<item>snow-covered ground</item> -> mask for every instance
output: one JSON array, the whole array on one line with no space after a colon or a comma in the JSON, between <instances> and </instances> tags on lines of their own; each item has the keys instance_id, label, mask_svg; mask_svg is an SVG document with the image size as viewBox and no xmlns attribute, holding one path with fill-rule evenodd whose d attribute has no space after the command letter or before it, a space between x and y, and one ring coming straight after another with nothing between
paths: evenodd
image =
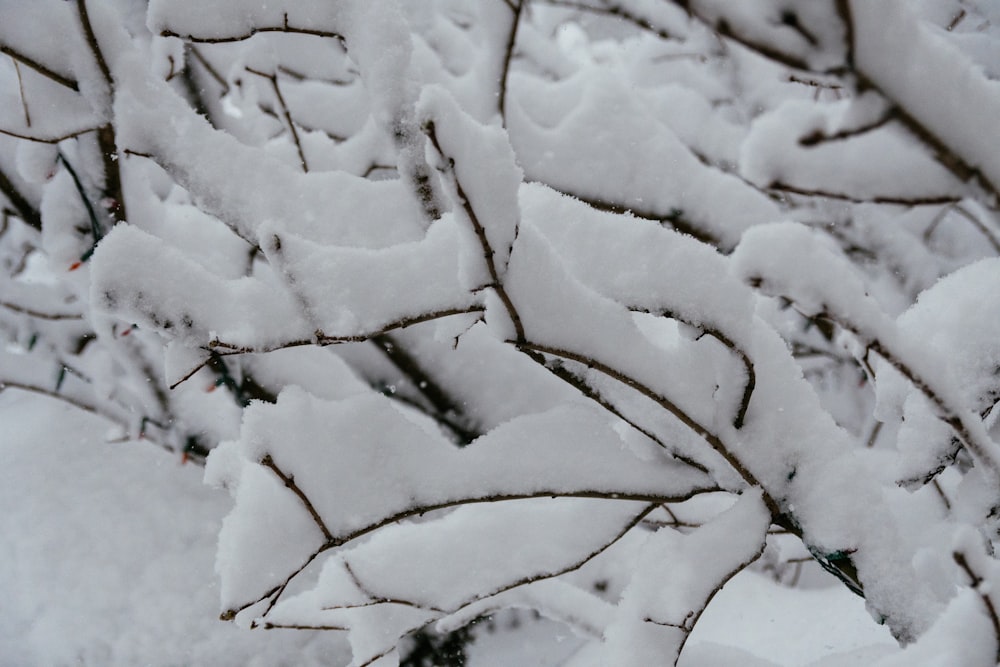
<instances>
[{"instance_id":1,"label":"snow-covered ground","mask_svg":"<svg viewBox=\"0 0 1000 667\"><path fill-rule=\"evenodd\" d=\"M227 494L202 485L202 470L141 442L106 443L106 426L100 419L56 402L10 390L0 395L0 630L0 665L14 667L73 665L124 666L212 665L216 666L343 665L351 659L342 638L334 634L290 631L246 631L218 620L219 606L214 557L220 522L232 503ZM746 571L729 583L711 604L690 639L680 664L686 667L781 665L866 665L895 649L887 631L873 624L861 601L839 586L794 592L779 587L758 573ZM509 614L494 623L492 633L483 628L469 652L471 667L556 666L582 646L569 630L549 621L533 622L530 612L519 612L521 623L512 629Z\"/></svg>"}]
</instances>

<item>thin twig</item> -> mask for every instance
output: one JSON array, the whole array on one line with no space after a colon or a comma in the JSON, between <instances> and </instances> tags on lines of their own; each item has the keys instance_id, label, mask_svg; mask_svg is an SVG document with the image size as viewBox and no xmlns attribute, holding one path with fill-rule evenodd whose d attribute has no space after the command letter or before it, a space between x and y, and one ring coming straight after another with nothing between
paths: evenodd
<instances>
[{"instance_id":1,"label":"thin twig","mask_svg":"<svg viewBox=\"0 0 1000 667\"><path fill-rule=\"evenodd\" d=\"M597 371L637 391L641 394L654 401L709 444L740 476L749 487L761 488L765 503L776 521L781 514L780 506L770 495L753 473L741 462L720 437L699 423L673 402L626 374L593 358L572 351L525 341L508 341L523 351L532 351L573 360Z\"/></svg>"},{"instance_id":2,"label":"thin twig","mask_svg":"<svg viewBox=\"0 0 1000 667\"><path fill-rule=\"evenodd\" d=\"M79 92L79 85L75 80L68 76L60 74L49 68L43 65L37 61L5 44L0 44L0 52L23 64L50 79L76 92Z\"/></svg>"},{"instance_id":3,"label":"thin twig","mask_svg":"<svg viewBox=\"0 0 1000 667\"><path fill-rule=\"evenodd\" d=\"M219 616L223 620L232 620L240 612L264 601L270 599L265 615L273 608L288 585L321 554L379 530L384 527L411 517L424 515L431 512L470 504L491 503L538 498L590 498L614 501L640 501L650 503L652 507L667 503L679 503L705 493L714 493L721 490L715 485L708 487L695 487L685 493L670 497L624 492L584 490L570 491L551 489L542 489L530 493L476 496L408 508L326 542L306 557L301 565L286 576L285 580L255 599L225 611ZM648 513L643 513L640 520Z\"/></svg>"},{"instance_id":4,"label":"thin twig","mask_svg":"<svg viewBox=\"0 0 1000 667\"><path fill-rule=\"evenodd\" d=\"M979 595L983 603L993 628L996 647L995 658L996 662L1000 663L1000 618L992 599L988 587L983 587L984 579L973 570L963 552L955 551L953 557L955 561L971 580L971 586Z\"/></svg>"},{"instance_id":5,"label":"thin twig","mask_svg":"<svg viewBox=\"0 0 1000 667\"><path fill-rule=\"evenodd\" d=\"M518 0L510 4L513 14L504 53L499 84L498 101L498 109L502 126L506 127L506 102L510 67L514 52L522 9L526 0Z\"/></svg>"},{"instance_id":6,"label":"thin twig","mask_svg":"<svg viewBox=\"0 0 1000 667\"><path fill-rule=\"evenodd\" d=\"M78 313L48 313L36 310L6 301L0 301L0 307L1 307L36 318L54 321L67 320L82 320L83 316Z\"/></svg>"},{"instance_id":7,"label":"thin twig","mask_svg":"<svg viewBox=\"0 0 1000 667\"><path fill-rule=\"evenodd\" d=\"M259 464L272 470L284 484L289 489L298 497L314 521L321 531L327 543L334 540L333 536L308 497L300 487L294 482L294 475L285 474L274 461L270 454L266 454L261 460Z\"/></svg>"},{"instance_id":8,"label":"thin twig","mask_svg":"<svg viewBox=\"0 0 1000 667\"><path fill-rule=\"evenodd\" d=\"M278 80L277 75L268 73L254 69L250 67L245 67L246 71L269 80L278 102L281 107L286 124L292 136L293 141L297 149L298 154L303 171L308 173L309 168L297 130L288 107L281 92Z\"/></svg>"},{"instance_id":9,"label":"thin twig","mask_svg":"<svg viewBox=\"0 0 1000 667\"><path fill-rule=\"evenodd\" d=\"M515 330L516 341L523 341L525 337L522 323L520 317L499 277L494 258L495 252L489 242L485 230L471 202L465 192L455 170L455 162L453 158L445 153L438 140L434 123L430 121L425 124L424 129L434 148L444 162L454 185L458 202L462 207L478 239L483 252L484 259L491 281L486 287L492 288L503 304Z\"/></svg>"},{"instance_id":10,"label":"thin twig","mask_svg":"<svg viewBox=\"0 0 1000 667\"><path fill-rule=\"evenodd\" d=\"M467 445L480 436L482 433L463 424L466 420L458 401L449 395L421 366L417 359L405 349L398 340L387 333L371 337L370 342L393 363L393 365L407 377L419 393L430 402L432 409L428 416L441 423L459 438L459 444Z\"/></svg>"},{"instance_id":11,"label":"thin twig","mask_svg":"<svg viewBox=\"0 0 1000 667\"><path fill-rule=\"evenodd\" d=\"M910 207L925 206L932 206L946 204L953 204L961 201L962 197L954 195L939 195L915 197L907 197L888 195L877 195L869 197L857 197L849 194L815 189L808 189L795 186L780 181L776 181L768 185L768 189L809 197L820 197L856 203L869 203L906 206Z\"/></svg>"},{"instance_id":12,"label":"thin twig","mask_svg":"<svg viewBox=\"0 0 1000 667\"><path fill-rule=\"evenodd\" d=\"M114 82L108 64L104 57L90 21L85 0L77 0L77 7L81 24L86 41L95 59L104 79L109 89L109 95L113 93Z\"/></svg>"},{"instance_id":13,"label":"thin twig","mask_svg":"<svg viewBox=\"0 0 1000 667\"><path fill-rule=\"evenodd\" d=\"M671 448L657 435L626 416L620 409L587 382L585 378L572 372L560 363L549 363L543 355L529 352L528 358L540 365L551 373L579 391L584 396L590 399L671 454L674 458L706 474L710 471L707 467Z\"/></svg>"},{"instance_id":14,"label":"thin twig","mask_svg":"<svg viewBox=\"0 0 1000 667\"><path fill-rule=\"evenodd\" d=\"M30 135L6 129L0 128L0 134L32 142L50 144L56 144L68 139L74 138L87 133L97 131L99 127L89 127L78 130L75 130L59 136L53 137L45 137Z\"/></svg>"},{"instance_id":15,"label":"thin twig","mask_svg":"<svg viewBox=\"0 0 1000 667\"><path fill-rule=\"evenodd\" d=\"M282 33L308 35L336 39L342 43L345 41L343 36L336 32L307 28L294 27L287 24L283 26L274 26L254 27L249 32L239 35L220 37L202 37L177 33L170 30L161 30L160 37L176 37L193 43L216 44L243 41L251 38L258 34L267 33Z\"/></svg>"}]
</instances>

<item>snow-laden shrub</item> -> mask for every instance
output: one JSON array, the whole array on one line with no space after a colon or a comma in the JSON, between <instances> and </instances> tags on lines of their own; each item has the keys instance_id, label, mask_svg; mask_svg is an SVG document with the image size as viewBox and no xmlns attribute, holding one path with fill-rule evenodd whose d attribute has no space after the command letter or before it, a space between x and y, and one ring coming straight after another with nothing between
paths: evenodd
<instances>
[{"instance_id":1,"label":"snow-laden shrub","mask_svg":"<svg viewBox=\"0 0 1000 667\"><path fill-rule=\"evenodd\" d=\"M776 2L542 0L285 2L76 0L21 3L1 3L0 264L1 387L46 393L108 418L112 438L147 440L206 465L206 481L228 490L236 503L219 536L222 617L253 628L317 628L345 632L357 665L395 664L401 639L430 626L445 634L505 608L530 608L591 639L571 665L674 664L706 606L732 576L753 565L790 584L806 556L859 596L907 649L884 664L995 664L1000 644L994 557L1000 484L995 405L1000 397L1000 152L999 15L987 2Z\"/></svg>"}]
</instances>

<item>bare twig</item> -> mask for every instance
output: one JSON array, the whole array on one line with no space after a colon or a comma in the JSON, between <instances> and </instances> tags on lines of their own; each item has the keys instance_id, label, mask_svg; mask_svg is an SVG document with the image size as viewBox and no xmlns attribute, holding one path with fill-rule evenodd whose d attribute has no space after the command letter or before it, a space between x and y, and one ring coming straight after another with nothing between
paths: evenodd
<instances>
[{"instance_id":1,"label":"bare twig","mask_svg":"<svg viewBox=\"0 0 1000 667\"><path fill-rule=\"evenodd\" d=\"M735 31L725 18L720 18L714 21L701 14L686 0L670 0L675 4L682 8L690 17L697 20L716 32L719 36L733 41L761 56L789 68L798 70L811 71L807 62L797 56L784 52L773 46L753 40Z\"/></svg>"},{"instance_id":2,"label":"bare twig","mask_svg":"<svg viewBox=\"0 0 1000 667\"><path fill-rule=\"evenodd\" d=\"M677 231L688 235L700 241L716 247L722 246L722 241L713 233L699 227L691 221L684 217L684 212L679 209L672 209L666 213L658 212L604 199L589 196L559 188L546 184L547 186L561 193L574 198L597 210L623 215L628 215L666 225Z\"/></svg>"},{"instance_id":3,"label":"bare twig","mask_svg":"<svg viewBox=\"0 0 1000 667\"><path fill-rule=\"evenodd\" d=\"M36 60L5 44L0 44L0 52L23 64L50 79L76 92L79 91L78 83L70 77L56 72L42 64Z\"/></svg>"},{"instance_id":4,"label":"bare twig","mask_svg":"<svg viewBox=\"0 0 1000 667\"><path fill-rule=\"evenodd\" d=\"M761 488L765 503L775 520L779 520L782 513L778 504L752 472L738 459L720 437L699 423L673 402L626 374L591 357L571 351L527 341L509 341L521 350L547 354L575 361L595 370L635 390L658 404L696 434L707 442L740 476L749 487Z\"/></svg>"},{"instance_id":5,"label":"bare twig","mask_svg":"<svg viewBox=\"0 0 1000 667\"><path fill-rule=\"evenodd\" d=\"M177 37L190 42L212 44L226 43L242 41L253 37L258 34L265 33L282 33L308 35L336 39L341 43L345 43L344 37L337 32L293 26L289 24L287 14L285 14L283 24L278 26L258 26L251 28L249 32L237 35L218 37L201 37L189 34L182 34L167 30L161 31L160 35L164 37Z\"/></svg>"},{"instance_id":6,"label":"bare twig","mask_svg":"<svg viewBox=\"0 0 1000 667\"><path fill-rule=\"evenodd\" d=\"M45 137L25 134L11 130L0 128L0 134L23 140L39 143L52 144L56 144L68 139L74 138L87 133L97 131L99 127L90 127L71 131L59 136L51 137Z\"/></svg>"},{"instance_id":7,"label":"bare twig","mask_svg":"<svg viewBox=\"0 0 1000 667\"><path fill-rule=\"evenodd\" d=\"M113 93L114 82L108 64L104 57L90 20L87 9L86 0L77 0L76 4L81 24L86 41L96 61L103 78L109 89L109 95Z\"/></svg>"},{"instance_id":8,"label":"bare twig","mask_svg":"<svg viewBox=\"0 0 1000 667\"><path fill-rule=\"evenodd\" d=\"M683 636L677 649L677 655L680 655L692 631L702 615L717 593L734 577L759 558L765 549L766 544L765 540L761 540L760 548L748 558L739 563L731 570L723 575L721 579L709 593L699 609L692 610L684 621Z\"/></svg>"},{"instance_id":9,"label":"bare twig","mask_svg":"<svg viewBox=\"0 0 1000 667\"><path fill-rule=\"evenodd\" d=\"M294 475L285 474L274 461L270 454L266 454L261 460L259 464L272 470L288 489L292 491L300 500L322 533L327 543L334 540L333 536L308 497L298 485L294 482Z\"/></svg>"},{"instance_id":10,"label":"bare twig","mask_svg":"<svg viewBox=\"0 0 1000 667\"><path fill-rule=\"evenodd\" d=\"M269 80L278 102L281 108L287 126L292 136L293 141L296 147L302 168L305 173L309 171L308 165L298 133L296 126L281 91L278 80L277 75L268 73L254 69L250 67L245 67L246 71Z\"/></svg>"},{"instance_id":11,"label":"bare twig","mask_svg":"<svg viewBox=\"0 0 1000 667\"><path fill-rule=\"evenodd\" d=\"M569 491L553 489L540 489L530 493L474 496L438 503L411 507L373 523L327 541L306 557L302 564L287 575L284 581L253 600L223 612L219 618L231 621L240 612L266 600L270 600L265 616L274 607L286 587L321 554L331 549L336 548L404 519L435 511L469 504L490 503L537 498L593 498L606 500L639 501L650 503L651 508L664 503L683 502L703 493L712 493L720 491L718 486L694 487L685 493L672 497L658 496L628 492L581 490ZM646 516L648 512L640 515L636 523Z\"/></svg>"},{"instance_id":12,"label":"bare twig","mask_svg":"<svg viewBox=\"0 0 1000 667\"><path fill-rule=\"evenodd\" d=\"M809 147L824 143L834 142L848 140L884 127L894 119L893 113L889 113L869 123L857 127L840 130L831 134L818 130L799 139L800 145Z\"/></svg>"},{"instance_id":13,"label":"bare twig","mask_svg":"<svg viewBox=\"0 0 1000 667\"><path fill-rule=\"evenodd\" d=\"M560 363L551 363L545 359L544 355L527 352L528 358L537 363L551 373L579 391L584 396L595 402L607 411L622 420L643 435L671 454L674 458L704 473L710 472L705 466L670 447L657 435L626 416L622 411L596 389L589 384L585 378L572 372Z\"/></svg>"},{"instance_id":14,"label":"bare twig","mask_svg":"<svg viewBox=\"0 0 1000 667\"><path fill-rule=\"evenodd\" d=\"M713 337L738 357L743 365L747 375L747 380L745 384L741 402L733 419L733 426L737 429L742 429L756 383L756 375L754 366L747 353L725 334L713 328L687 320L669 310L661 310L653 313L644 308L630 307L633 312L642 312L669 318L700 330L705 334Z\"/></svg>"},{"instance_id":15,"label":"bare twig","mask_svg":"<svg viewBox=\"0 0 1000 667\"><path fill-rule=\"evenodd\" d=\"M509 74L510 67L514 52L517 34L520 23L522 9L526 0L514 0L510 5L513 14L504 53L502 68L499 84L498 101L498 109L502 124L506 127L506 104Z\"/></svg>"},{"instance_id":16,"label":"bare twig","mask_svg":"<svg viewBox=\"0 0 1000 667\"><path fill-rule=\"evenodd\" d=\"M480 436L480 432L467 426L459 402L450 396L422 367L415 357L406 350L397 339L386 333L371 337L370 342L392 362L410 381L416 389L431 405L430 417L442 424L458 438L461 445L468 444Z\"/></svg>"},{"instance_id":17,"label":"bare twig","mask_svg":"<svg viewBox=\"0 0 1000 667\"><path fill-rule=\"evenodd\" d=\"M13 183L2 169L0 169L0 192L8 199L15 210L17 215L24 223L38 231L42 230L42 222L39 210L33 205L28 200Z\"/></svg>"},{"instance_id":18,"label":"bare twig","mask_svg":"<svg viewBox=\"0 0 1000 667\"><path fill-rule=\"evenodd\" d=\"M0 301L0 307L36 318L54 321L67 320L82 320L83 316L78 313L49 313L36 310L6 301Z\"/></svg>"},{"instance_id":19,"label":"bare twig","mask_svg":"<svg viewBox=\"0 0 1000 667\"><path fill-rule=\"evenodd\" d=\"M979 594L992 625L996 647L995 660L1000 664L1000 618L991 597L989 588L982 586L985 579L974 571L963 553L955 550L953 557L956 563L971 580L971 587Z\"/></svg>"},{"instance_id":20,"label":"bare twig","mask_svg":"<svg viewBox=\"0 0 1000 667\"><path fill-rule=\"evenodd\" d=\"M478 217L455 172L455 162L453 158L445 153L438 140L434 123L427 122L424 129L434 148L441 157L445 164L445 168L451 178L456 191L458 201L465 213L475 232L483 251L484 260L490 277L490 284L485 286L493 289L503 304L515 330L517 342L524 340L524 330L520 317L500 279L494 260L495 251L491 247L484 228Z\"/></svg>"},{"instance_id":21,"label":"bare twig","mask_svg":"<svg viewBox=\"0 0 1000 667\"><path fill-rule=\"evenodd\" d=\"M952 204L959 202L963 198L955 195L940 195L916 197L907 197L887 195L877 195L869 197L857 197L849 194L815 189L811 190L777 181L770 184L767 188L793 194L810 197L820 197L845 201L853 203L870 203L905 206L910 207Z\"/></svg>"}]
</instances>

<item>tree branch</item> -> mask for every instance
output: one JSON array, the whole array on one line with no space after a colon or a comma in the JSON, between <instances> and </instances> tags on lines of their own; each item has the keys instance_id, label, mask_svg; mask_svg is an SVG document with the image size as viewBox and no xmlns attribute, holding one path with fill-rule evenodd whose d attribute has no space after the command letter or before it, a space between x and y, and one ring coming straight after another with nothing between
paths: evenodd
<instances>
[{"instance_id":1,"label":"tree branch","mask_svg":"<svg viewBox=\"0 0 1000 667\"><path fill-rule=\"evenodd\" d=\"M79 86L76 80L68 76L58 73L42 64L36 60L5 44L0 44L0 52L23 64L51 80L76 92L79 92Z\"/></svg>"},{"instance_id":2,"label":"tree branch","mask_svg":"<svg viewBox=\"0 0 1000 667\"><path fill-rule=\"evenodd\" d=\"M281 108L287 126L291 134L298 153L303 172L309 173L308 165L296 127L284 98L281 92L277 77L277 75L268 73L254 69L250 67L245 67L246 71L269 80L278 102Z\"/></svg>"},{"instance_id":3,"label":"tree branch","mask_svg":"<svg viewBox=\"0 0 1000 667\"><path fill-rule=\"evenodd\" d=\"M503 304L515 330L517 341L524 341L524 330L520 317L500 279L494 261L495 252L492 248L486 235L485 229L480 221L455 172L455 160L446 154L439 143L433 121L429 121L424 125L424 130L436 151L444 162L446 171L449 175L456 190L457 199L473 228L482 248L484 259L490 278L490 284L485 286L493 289Z\"/></svg>"},{"instance_id":4,"label":"tree branch","mask_svg":"<svg viewBox=\"0 0 1000 667\"><path fill-rule=\"evenodd\" d=\"M270 454L266 454L261 460L259 464L272 470L284 484L286 488L290 489L300 500L322 533L327 543L332 542L334 538L308 497L294 481L294 475L285 474L277 465L273 460Z\"/></svg>"},{"instance_id":5,"label":"tree branch","mask_svg":"<svg viewBox=\"0 0 1000 667\"><path fill-rule=\"evenodd\" d=\"M1000 618L992 599L988 588L982 586L984 579L974 571L963 553L956 550L953 554L953 558L959 567L964 571L971 581L971 586L979 595L982 601L993 628L995 643L997 647L995 657L996 662L1000 664Z\"/></svg>"},{"instance_id":6,"label":"tree branch","mask_svg":"<svg viewBox=\"0 0 1000 667\"><path fill-rule=\"evenodd\" d=\"M504 53L498 93L498 109L502 126L506 128L506 101L510 66L513 56L521 14L524 4L528 0L513 0L509 5L513 14Z\"/></svg>"},{"instance_id":7,"label":"tree branch","mask_svg":"<svg viewBox=\"0 0 1000 667\"><path fill-rule=\"evenodd\" d=\"M28 200L18 189L1 168L0 170L0 190L7 198L16 211L17 216L26 224L39 232L42 228L42 220L39 210L33 205Z\"/></svg>"}]
</instances>

